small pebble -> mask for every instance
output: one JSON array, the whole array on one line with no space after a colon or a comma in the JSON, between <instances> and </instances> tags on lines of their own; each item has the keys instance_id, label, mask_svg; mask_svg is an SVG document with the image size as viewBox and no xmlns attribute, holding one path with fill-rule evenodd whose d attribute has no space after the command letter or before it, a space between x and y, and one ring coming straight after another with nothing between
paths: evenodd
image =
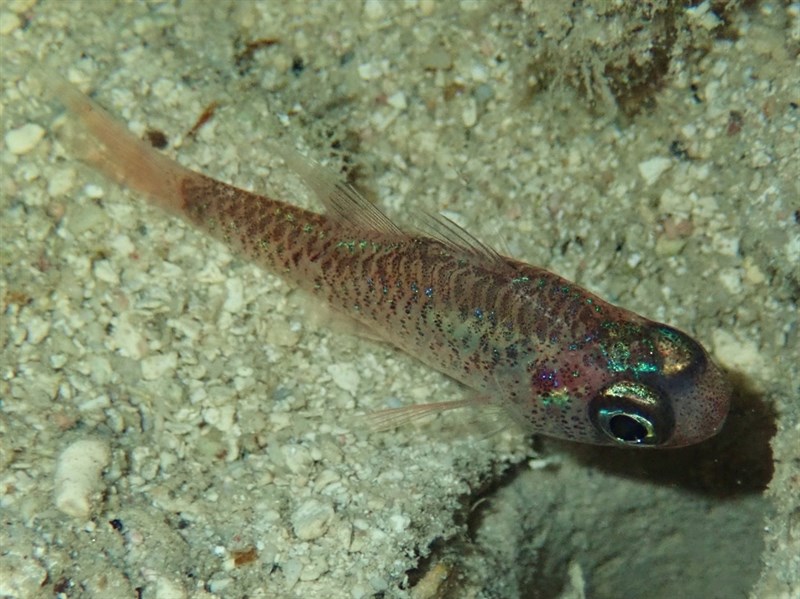
<instances>
[{"instance_id":1,"label":"small pebble","mask_svg":"<svg viewBox=\"0 0 800 599\"><path fill-rule=\"evenodd\" d=\"M230 577L224 576L216 576L208 582L208 588L211 593L218 594L224 594L225 590L231 585L233 581Z\"/></svg>"},{"instance_id":2,"label":"small pebble","mask_svg":"<svg viewBox=\"0 0 800 599\"><path fill-rule=\"evenodd\" d=\"M763 357L763 353L752 339L742 339L725 330L717 329L712 333L712 340L715 356L723 366L732 370L746 372L756 376L762 380L768 380L771 370Z\"/></svg>"},{"instance_id":3,"label":"small pebble","mask_svg":"<svg viewBox=\"0 0 800 599\"><path fill-rule=\"evenodd\" d=\"M282 564L282 568L286 581L287 587L291 588L299 581L303 568L303 563L296 559L290 559Z\"/></svg>"},{"instance_id":4,"label":"small pebble","mask_svg":"<svg viewBox=\"0 0 800 599\"><path fill-rule=\"evenodd\" d=\"M726 290L731 294L735 296L743 293L744 287L742 281L742 275L740 269L736 268L722 268L718 274L718 278Z\"/></svg>"},{"instance_id":5,"label":"small pebble","mask_svg":"<svg viewBox=\"0 0 800 599\"><path fill-rule=\"evenodd\" d=\"M89 231L100 231L107 227L108 215L101 207L94 204L74 205L68 209L67 217L66 228L73 236L77 237Z\"/></svg>"},{"instance_id":6,"label":"small pebble","mask_svg":"<svg viewBox=\"0 0 800 599\"><path fill-rule=\"evenodd\" d=\"M696 6L687 8L685 12L689 20L709 31L719 26L722 22L711 9L711 4L708 2L703 2Z\"/></svg>"},{"instance_id":7,"label":"small pebble","mask_svg":"<svg viewBox=\"0 0 800 599\"><path fill-rule=\"evenodd\" d=\"M12 12L2 11L0 14L0 35L7 35L20 27L22 23L18 16Z\"/></svg>"},{"instance_id":8,"label":"small pebble","mask_svg":"<svg viewBox=\"0 0 800 599\"><path fill-rule=\"evenodd\" d=\"M411 520L407 515L403 514L394 514L389 517L389 523L392 530L397 533L401 533L405 531L410 524Z\"/></svg>"},{"instance_id":9,"label":"small pebble","mask_svg":"<svg viewBox=\"0 0 800 599\"><path fill-rule=\"evenodd\" d=\"M330 522L335 514L333 508L329 503L314 499L309 499L302 504L294 513L291 518L291 521L295 535L302 540L313 540L319 538L326 532Z\"/></svg>"},{"instance_id":10,"label":"small pebble","mask_svg":"<svg viewBox=\"0 0 800 599\"><path fill-rule=\"evenodd\" d=\"M304 566L300 576L300 580L307 582L316 580L330 569L326 560L321 558L317 558L312 560L310 563L306 563Z\"/></svg>"},{"instance_id":11,"label":"small pebble","mask_svg":"<svg viewBox=\"0 0 800 599\"><path fill-rule=\"evenodd\" d=\"M268 344L284 347L292 347L297 345L302 335L302 325L297 321L292 321L280 320L270 325L266 332L266 340Z\"/></svg>"},{"instance_id":12,"label":"small pebble","mask_svg":"<svg viewBox=\"0 0 800 599\"><path fill-rule=\"evenodd\" d=\"M244 287L241 278L235 277L231 277L225 281L225 285L227 293L225 301L223 305L223 310L232 313L236 313L240 311L244 304Z\"/></svg>"},{"instance_id":13,"label":"small pebble","mask_svg":"<svg viewBox=\"0 0 800 599\"><path fill-rule=\"evenodd\" d=\"M64 450L59 457L55 472L54 488L55 504L58 509L64 513L75 518L87 519L91 511L93 498L100 489L102 482L101 474L103 470L110 462L110 449L105 442L95 439L83 439L75 442Z\"/></svg>"},{"instance_id":14,"label":"small pebble","mask_svg":"<svg viewBox=\"0 0 800 599\"><path fill-rule=\"evenodd\" d=\"M100 280L115 286L119 285L119 274L108 260L98 260L93 265L94 276Z\"/></svg>"},{"instance_id":15,"label":"small pebble","mask_svg":"<svg viewBox=\"0 0 800 599\"><path fill-rule=\"evenodd\" d=\"M112 406L108 395L102 394L98 396L79 403L77 407L80 412L88 412L106 409Z\"/></svg>"},{"instance_id":16,"label":"small pebble","mask_svg":"<svg viewBox=\"0 0 800 599\"><path fill-rule=\"evenodd\" d=\"M231 404L220 406L211 406L203 410L202 415L205 422L223 432L230 432L233 428L235 421L235 406Z\"/></svg>"},{"instance_id":17,"label":"small pebble","mask_svg":"<svg viewBox=\"0 0 800 599\"><path fill-rule=\"evenodd\" d=\"M47 570L35 559L30 555L20 554L22 548L5 547L0 564L0 597L32 597L41 596L42 590L48 575Z\"/></svg>"},{"instance_id":18,"label":"small pebble","mask_svg":"<svg viewBox=\"0 0 800 599\"><path fill-rule=\"evenodd\" d=\"M477 106L476 102L474 98L469 98L462 112L462 120L465 126L469 128L473 127L477 122Z\"/></svg>"},{"instance_id":19,"label":"small pebble","mask_svg":"<svg viewBox=\"0 0 800 599\"><path fill-rule=\"evenodd\" d=\"M61 368L65 365L67 361L67 357L63 354L52 354L49 360L50 364L53 369L57 370Z\"/></svg>"},{"instance_id":20,"label":"small pebble","mask_svg":"<svg viewBox=\"0 0 800 599\"><path fill-rule=\"evenodd\" d=\"M434 46L421 54L420 59L422 67L429 70L439 70L446 71L453 67L453 60L451 55L443 48Z\"/></svg>"},{"instance_id":21,"label":"small pebble","mask_svg":"<svg viewBox=\"0 0 800 599\"><path fill-rule=\"evenodd\" d=\"M155 599L185 599L188 595L179 580L171 578L159 572L147 567L141 568L141 575L149 584L148 595L152 594ZM134 545L139 543L143 540L135 534L130 536L137 539Z\"/></svg>"},{"instance_id":22,"label":"small pebble","mask_svg":"<svg viewBox=\"0 0 800 599\"><path fill-rule=\"evenodd\" d=\"M354 365L350 363L339 363L327 366L327 373L332 377L333 381L338 387L355 395L357 394L360 383L360 375Z\"/></svg>"},{"instance_id":23,"label":"small pebble","mask_svg":"<svg viewBox=\"0 0 800 599\"><path fill-rule=\"evenodd\" d=\"M656 157L640 162L638 165L639 173L648 185L655 183L662 174L671 167L672 163L671 159L663 157Z\"/></svg>"},{"instance_id":24,"label":"small pebble","mask_svg":"<svg viewBox=\"0 0 800 599\"><path fill-rule=\"evenodd\" d=\"M387 98L387 103L391 106L399 110L405 110L407 107L407 102L405 94L401 90L391 95Z\"/></svg>"},{"instance_id":25,"label":"small pebble","mask_svg":"<svg viewBox=\"0 0 800 599\"><path fill-rule=\"evenodd\" d=\"M49 334L50 328L50 321L33 315L27 323L27 339L30 344L37 345Z\"/></svg>"},{"instance_id":26,"label":"small pebble","mask_svg":"<svg viewBox=\"0 0 800 599\"><path fill-rule=\"evenodd\" d=\"M360 64L357 69L360 78L368 81L372 80L376 80L382 77L384 72L384 68L386 65L386 61L377 63L373 62Z\"/></svg>"},{"instance_id":27,"label":"small pebble","mask_svg":"<svg viewBox=\"0 0 800 599\"><path fill-rule=\"evenodd\" d=\"M43 137L45 133L44 129L38 125L32 123L28 123L18 128L8 131L5 136L5 142L9 150L12 154L19 155L25 154L31 151Z\"/></svg>"},{"instance_id":28,"label":"small pebble","mask_svg":"<svg viewBox=\"0 0 800 599\"><path fill-rule=\"evenodd\" d=\"M141 362L142 378L146 380L155 380L166 377L170 377L175 371L177 364L177 352L170 352L165 354L158 354L146 357Z\"/></svg>"},{"instance_id":29,"label":"small pebble","mask_svg":"<svg viewBox=\"0 0 800 599\"><path fill-rule=\"evenodd\" d=\"M384 578L374 575L369 578L369 582L372 588L378 593L385 593L388 589L388 584Z\"/></svg>"},{"instance_id":30,"label":"small pebble","mask_svg":"<svg viewBox=\"0 0 800 599\"><path fill-rule=\"evenodd\" d=\"M286 466L292 473L296 474L307 475L313 463L313 459L308 449L304 447L293 444L283 446L282 451L285 461Z\"/></svg>"},{"instance_id":31,"label":"small pebble","mask_svg":"<svg viewBox=\"0 0 800 599\"><path fill-rule=\"evenodd\" d=\"M385 15L385 8L383 0L366 0L364 7L364 15L368 20L375 21L382 19Z\"/></svg>"},{"instance_id":32,"label":"small pebble","mask_svg":"<svg viewBox=\"0 0 800 599\"><path fill-rule=\"evenodd\" d=\"M50 196L54 198L58 198L65 195L73 186L75 181L76 173L74 169L68 168L55 171L53 175L49 178L48 183L47 191Z\"/></svg>"}]
</instances>

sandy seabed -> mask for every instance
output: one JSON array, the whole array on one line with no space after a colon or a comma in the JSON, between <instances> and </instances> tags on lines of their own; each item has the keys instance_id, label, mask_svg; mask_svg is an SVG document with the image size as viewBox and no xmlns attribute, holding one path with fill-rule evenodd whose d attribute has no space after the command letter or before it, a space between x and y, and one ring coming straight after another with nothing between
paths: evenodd
<instances>
[{"instance_id":1,"label":"sandy seabed","mask_svg":"<svg viewBox=\"0 0 800 599\"><path fill-rule=\"evenodd\" d=\"M8 0L0 4L2 323L0 330L0 597L156 597L742 597L800 597L800 388L797 310L800 254L800 5L758 2L716 13L707 1L690 10L675 2L607 4L420 0L347 2L152 2ZM269 142L285 144L329 165L400 221L421 210L442 212L505 253L542 265L627 308L692 333L728 371L736 389L730 420L719 436L698 446L676 451L628 452L531 438L481 415L451 412L392 431L372 432L362 415L380 408L463 397L464 390L411 358L342 331L281 282L80 165L58 141L59 109L44 91L53 70L65 76L182 164L216 178L312 207L308 191L269 153ZM189 134L205 111L211 119Z\"/></svg>"}]
</instances>

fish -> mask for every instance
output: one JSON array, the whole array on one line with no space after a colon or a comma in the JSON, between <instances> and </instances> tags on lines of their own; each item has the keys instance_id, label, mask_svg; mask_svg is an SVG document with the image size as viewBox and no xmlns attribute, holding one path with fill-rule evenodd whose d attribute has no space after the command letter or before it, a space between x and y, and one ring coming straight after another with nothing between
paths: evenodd
<instances>
[{"instance_id":1,"label":"fish","mask_svg":"<svg viewBox=\"0 0 800 599\"><path fill-rule=\"evenodd\" d=\"M325 211L315 212L275 198L242 189L187 168L141 140L74 85L56 76L47 83L67 110L67 119L80 131L79 158L112 181L147 198L153 204L224 243L228 248L326 304L374 337L418 359L469 388L467 399L430 402L382 412L390 426L409 418L468 405L500 408L527 432L581 443L640 448L672 448L698 443L716 434L722 427L729 409L732 390L727 378L700 343L682 331L614 305L549 270L505 257L444 216L424 214L414 228L401 226L348 185L314 162L273 144L288 165L321 200Z\"/></svg>"}]
</instances>

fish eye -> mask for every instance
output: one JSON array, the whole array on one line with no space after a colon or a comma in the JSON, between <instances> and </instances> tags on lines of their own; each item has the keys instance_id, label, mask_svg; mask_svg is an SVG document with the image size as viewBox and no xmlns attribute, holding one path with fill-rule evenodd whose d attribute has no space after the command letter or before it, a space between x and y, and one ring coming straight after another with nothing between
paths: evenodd
<instances>
[{"instance_id":1,"label":"fish eye","mask_svg":"<svg viewBox=\"0 0 800 599\"><path fill-rule=\"evenodd\" d=\"M664 444L671 436L674 429L674 417L669 403L660 393L646 385L636 382L618 381L603 389L590 403L589 407L591 420L605 435L617 444L632 446L654 446Z\"/></svg>"},{"instance_id":2,"label":"fish eye","mask_svg":"<svg viewBox=\"0 0 800 599\"><path fill-rule=\"evenodd\" d=\"M637 414L631 414L618 410L601 410L599 417L601 428L616 441L631 444L646 444L655 437L653 425L650 421Z\"/></svg>"}]
</instances>

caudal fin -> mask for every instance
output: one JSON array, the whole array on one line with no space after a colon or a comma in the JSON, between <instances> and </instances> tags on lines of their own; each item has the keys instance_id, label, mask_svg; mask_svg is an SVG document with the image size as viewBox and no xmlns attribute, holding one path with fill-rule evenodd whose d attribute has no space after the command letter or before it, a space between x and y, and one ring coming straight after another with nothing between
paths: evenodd
<instances>
[{"instance_id":1,"label":"caudal fin","mask_svg":"<svg viewBox=\"0 0 800 599\"><path fill-rule=\"evenodd\" d=\"M145 195L156 204L169 212L180 214L183 205L180 188L183 181L201 176L155 150L145 142L139 139L127 128L96 103L61 76L48 74L46 85L56 99L67 108L66 141L69 148L82 160L115 182Z\"/></svg>"}]
</instances>

